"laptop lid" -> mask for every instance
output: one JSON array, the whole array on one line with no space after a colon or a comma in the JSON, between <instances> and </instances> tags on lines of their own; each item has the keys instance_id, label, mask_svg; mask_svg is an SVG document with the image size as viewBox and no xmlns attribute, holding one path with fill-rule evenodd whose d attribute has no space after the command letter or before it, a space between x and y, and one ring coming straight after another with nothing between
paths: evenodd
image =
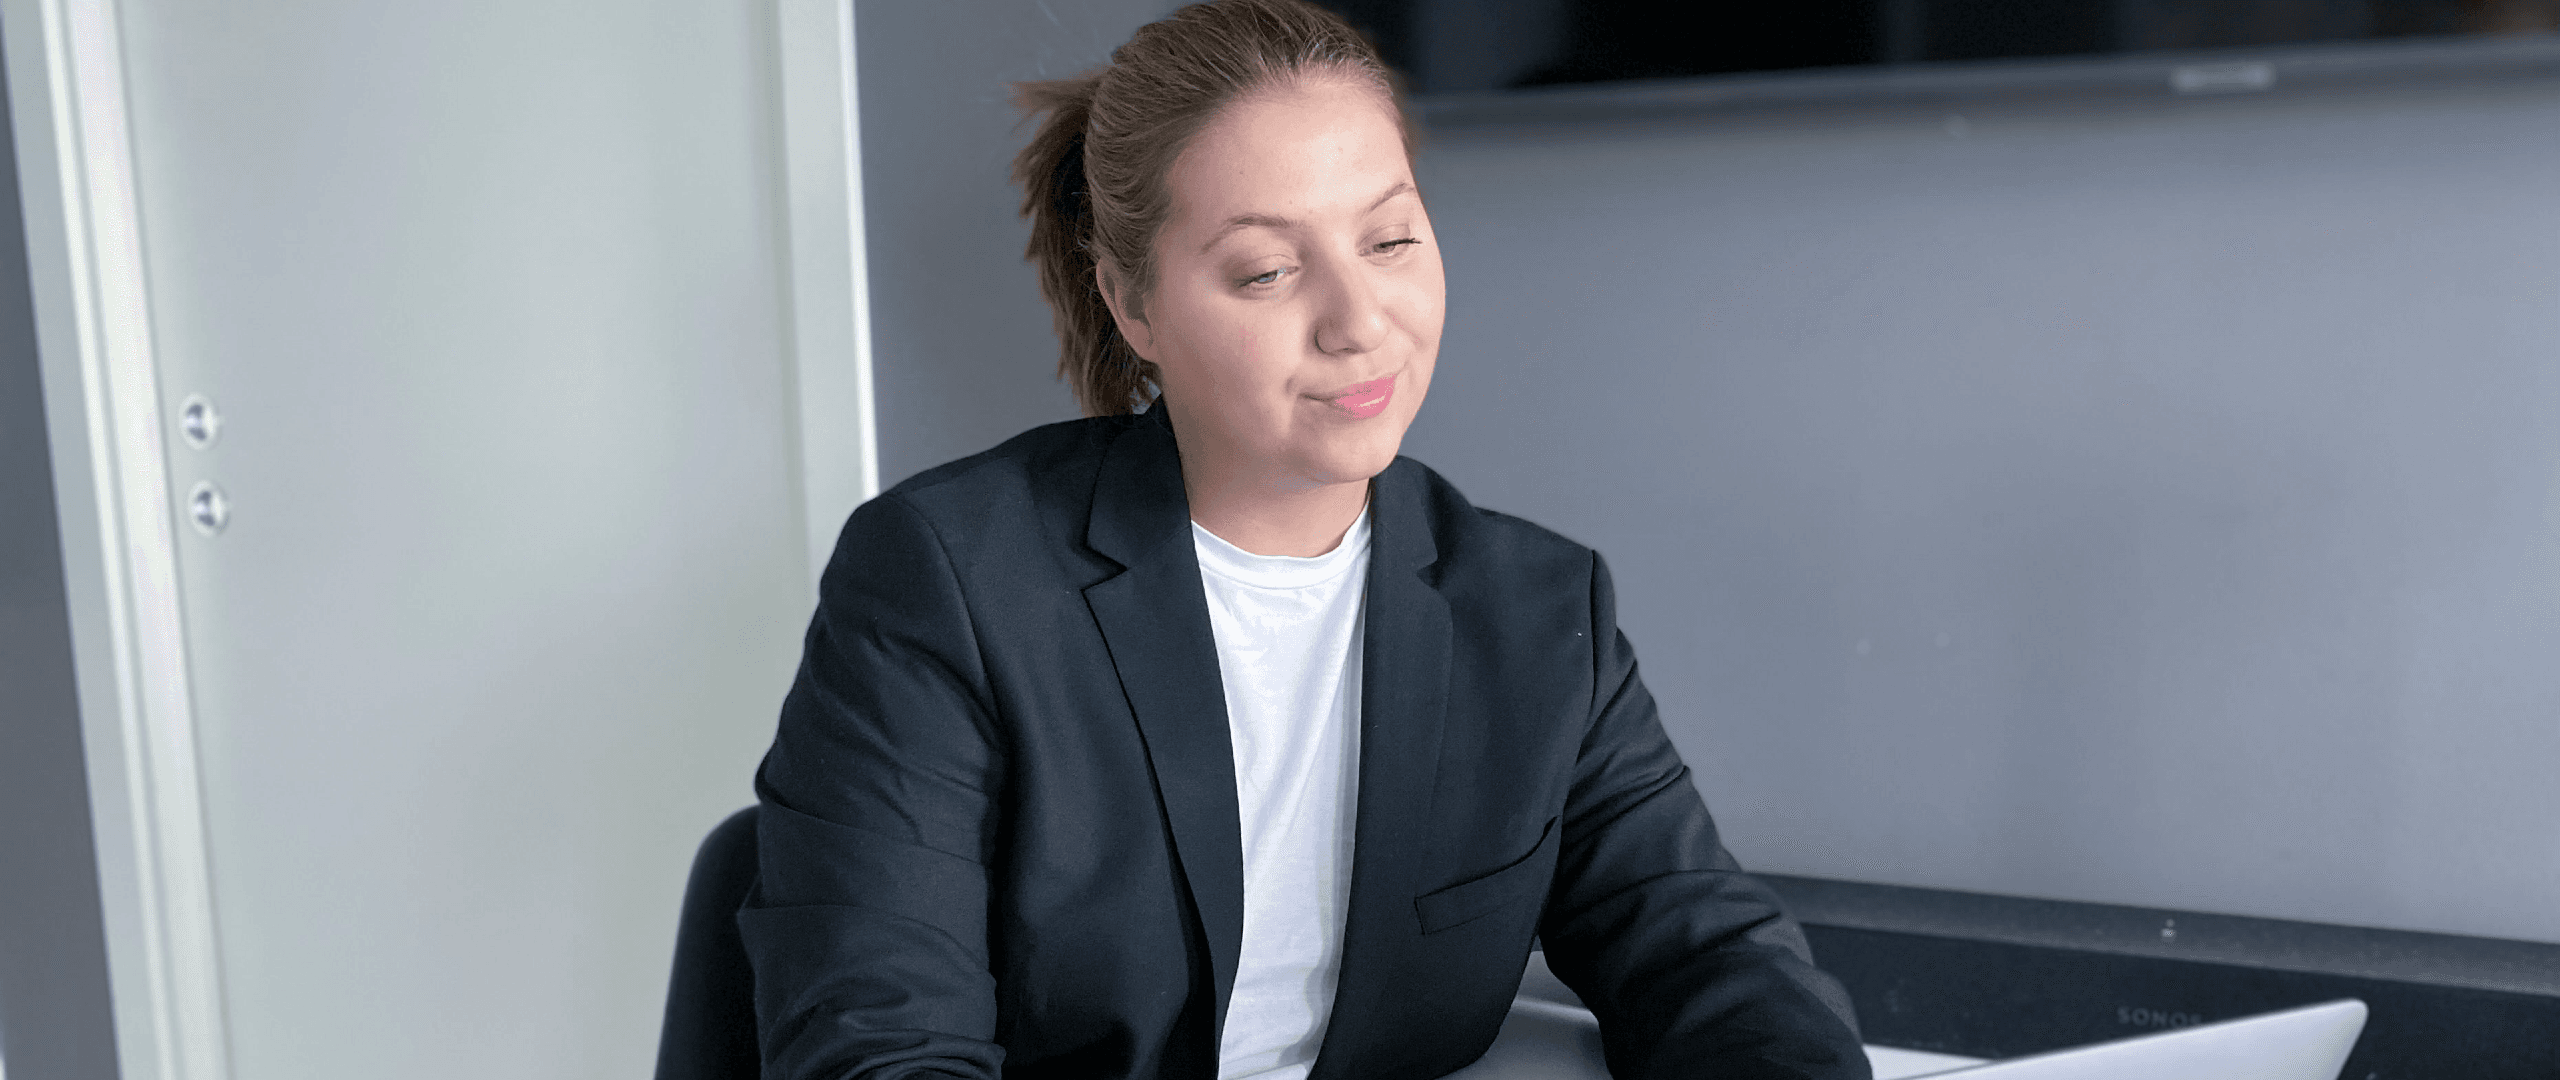
<instances>
[{"instance_id":1,"label":"laptop lid","mask_svg":"<svg viewBox=\"0 0 2560 1080\"><path fill-rule=\"evenodd\" d=\"M2034 1055L1937 1070L1903 1057L1922 1059L1932 1056L1870 1048L1870 1055L1889 1054L1901 1068L1888 1075L1941 1080L2334 1080L2360 1033L2367 1011L2361 1001L2347 1000ZM1447 1080L1607 1080L1596 1019L1579 1007L1523 997L1515 1003L1498 1040L1479 1061L1451 1075Z\"/></svg>"},{"instance_id":2,"label":"laptop lid","mask_svg":"<svg viewBox=\"0 0 2560 1080\"><path fill-rule=\"evenodd\" d=\"M2184 1080L2335 1080L2363 1027L2368 1012L2362 1001L2346 999L2295 1009L1980 1064L1927 1075L1933 1080L2153 1080L2172 1076Z\"/></svg>"}]
</instances>

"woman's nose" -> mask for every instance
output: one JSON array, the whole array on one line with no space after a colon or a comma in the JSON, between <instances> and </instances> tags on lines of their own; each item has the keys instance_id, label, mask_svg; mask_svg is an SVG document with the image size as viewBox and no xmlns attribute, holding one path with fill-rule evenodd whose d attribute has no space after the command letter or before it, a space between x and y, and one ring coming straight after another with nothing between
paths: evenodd
<instances>
[{"instance_id":1,"label":"woman's nose","mask_svg":"<svg viewBox=\"0 0 2560 1080\"><path fill-rule=\"evenodd\" d=\"M1374 350L1383 344L1390 329L1383 300L1365 265L1355 265L1337 269L1329 275L1331 281L1313 328L1315 349L1330 355L1353 355Z\"/></svg>"}]
</instances>

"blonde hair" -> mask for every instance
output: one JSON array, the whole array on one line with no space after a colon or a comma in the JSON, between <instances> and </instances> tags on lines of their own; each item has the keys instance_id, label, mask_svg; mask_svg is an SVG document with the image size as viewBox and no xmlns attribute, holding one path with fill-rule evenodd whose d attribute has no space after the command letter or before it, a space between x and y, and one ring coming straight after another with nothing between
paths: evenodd
<instances>
[{"instance_id":1,"label":"blonde hair","mask_svg":"<svg viewBox=\"0 0 2560 1080\"><path fill-rule=\"evenodd\" d=\"M1155 280L1154 240L1172 211L1166 175L1183 148L1221 109L1241 98L1315 74L1349 78L1374 87L1394 109L1410 158L1416 141L1400 78L1381 61L1373 45L1339 17L1304 0L1213 0L1189 5L1138 30L1102 70L1062 79L1016 83L1014 101L1028 117L1047 116L1013 164L1013 179L1024 188L1023 214L1033 225L1025 256L1034 264L1061 343L1058 376L1070 384L1085 415L1126 415L1152 402L1161 391L1157 371L1123 340L1096 283L1096 267L1105 264L1137 320Z\"/></svg>"}]
</instances>

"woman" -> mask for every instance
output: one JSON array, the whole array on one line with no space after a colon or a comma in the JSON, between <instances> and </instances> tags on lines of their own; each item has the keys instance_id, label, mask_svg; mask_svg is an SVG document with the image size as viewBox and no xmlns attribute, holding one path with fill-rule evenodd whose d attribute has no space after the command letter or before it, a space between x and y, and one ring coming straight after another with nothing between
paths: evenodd
<instances>
[{"instance_id":1,"label":"woman","mask_svg":"<svg viewBox=\"0 0 2560 1080\"><path fill-rule=\"evenodd\" d=\"M1222 0L1143 28L1100 74L1021 88L1045 123L1018 163L1037 262L1086 420L1050 426L909 480L853 513L826 572L802 667L759 776L761 879L739 920L755 969L767 1076L1435 1077L1474 1061L1501 1026L1533 939L1600 1019L1617 1076L1865 1076L1843 994L1809 964L1800 933L1726 854L1634 671L1605 570L1592 552L1520 520L1481 510L1396 448L1429 389L1442 325L1444 279L1393 81L1356 33L1300 0Z\"/></svg>"}]
</instances>

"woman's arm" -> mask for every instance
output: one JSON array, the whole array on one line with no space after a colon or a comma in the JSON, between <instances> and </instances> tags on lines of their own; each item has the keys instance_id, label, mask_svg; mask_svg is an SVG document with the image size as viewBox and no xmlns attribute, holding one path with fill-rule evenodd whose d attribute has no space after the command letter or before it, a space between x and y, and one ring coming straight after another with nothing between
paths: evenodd
<instances>
[{"instance_id":1,"label":"woman's arm","mask_svg":"<svg viewBox=\"0 0 2560 1080\"><path fill-rule=\"evenodd\" d=\"M987 937L988 873L1002 764L980 658L953 566L929 523L893 492L855 510L825 571L801 666L782 708L776 740L758 772L760 880L738 917L754 972L758 1035L768 1077L802 1080L946 1075L994 1080L1002 1063Z\"/></svg>"},{"instance_id":2,"label":"woman's arm","mask_svg":"<svg viewBox=\"0 0 2560 1080\"><path fill-rule=\"evenodd\" d=\"M1618 1077L1866 1078L1869 1074L1845 991L1811 964L1803 935L1764 885L1745 875L1725 849L1686 768L1661 727L1653 701L1638 677L1632 648L1617 628L1610 575L1595 553L1592 574L1592 633L1596 679L1591 722L1582 743L1563 820L1563 849L1540 930L1548 963L1600 1019L1610 1071Z\"/></svg>"}]
</instances>

